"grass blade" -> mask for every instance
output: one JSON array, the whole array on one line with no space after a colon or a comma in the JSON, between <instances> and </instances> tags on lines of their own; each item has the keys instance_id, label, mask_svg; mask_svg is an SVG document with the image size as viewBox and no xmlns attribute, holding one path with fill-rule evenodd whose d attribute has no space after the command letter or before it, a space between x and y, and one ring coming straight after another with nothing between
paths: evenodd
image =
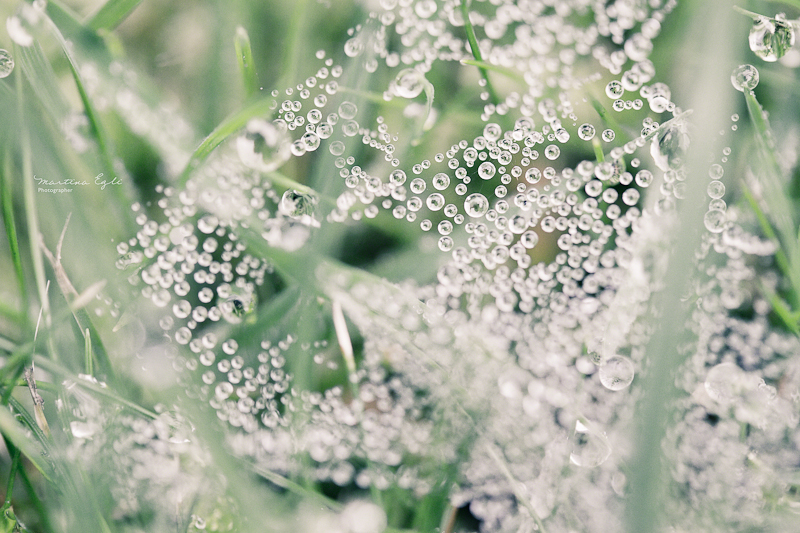
<instances>
[{"instance_id":1,"label":"grass blade","mask_svg":"<svg viewBox=\"0 0 800 533\"><path fill-rule=\"evenodd\" d=\"M102 5L98 11L92 15L86 23L86 26L96 31L101 30L112 30L122 22L139 4L142 0L110 0Z\"/></svg>"},{"instance_id":2,"label":"grass blade","mask_svg":"<svg viewBox=\"0 0 800 533\"><path fill-rule=\"evenodd\" d=\"M40 234L37 207L35 196L32 163L32 153L27 120L25 120L26 110L26 100L22 76L16 76L17 105L18 113L18 129L21 149L22 163L22 177L24 196L24 203L28 233L28 238L36 285L42 311L47 326L51 325L51 318L42 253L39 248L38 243ZM34 73L52 73L52 69L45 69ZM22 48L15 45L14 49L18 57ZM41 54L38 42L29 48L35 48ZM29 81L33 84L33 80L29 75ZM45 65L49 68L49 63L45 61Z\"/></svg>"},{"instance_id":3,"label":"grass blade","mask_svg":"<svg viewBox=\"0 0 800 533\"><path fill-rule=\"evenodd\" d=\"M36 357L35 362L37 366L62 378L69 379L81 388L108 399L121 406L126 407L150 419L157 419L157 414L142 407L137 404L118 395L111 390L82 379L70 371L58 364L52 361L42 357ZM40 386L43 390L48 390L43 382Z\"/></svg>"},{"instance_id":4,"label":"grass blade","mask_svg":"<svg viewBox=\"0 0 800 533\"><path fill-rule=\"evenodd\" d=\"M191 156L179 179L180 185L185 185L192 172L209 156L212 151L229 137L245 126L250 119L271 113L271 109L274 99L270 98L255 101L227 118L214 129L200 144Z\"/></svg>"},{"instance_id":5,"label":"grass blade","mask_svg":"<svg viewBox=\"0 0 800 533\"><path fill-rule=\"evenodd\" d=\"M744 93L751 122L756 132L756 141L764 166L761 183L763 191L763 199L770 217L774 222L779 240L785 253L787 265L782 267L793 289L792 305L795 309L800 308L800 244L797 239L795 222L792 216L793 210L786 194L781 171L778 162L772 134L762 109L753 91L749 91Z\"/></svg>"},{"instance_id":6,"label":"grass blade","mask_svg":"<svg viewBox=\"0 0 800 533\"><path fill-rule=\"evenodd\" d=\"M3 171L0 177L0 188L2 191L2 210L4 227L5 227L16 278L20 293L21 309L26 310L29 308L28 296L24 276L19 247L13 203L13 196L11 188L10 177L12 173L11 166L11 155L9 150L6 150L3 165Z\"/></svg>"},{"instance_id":7,"label":"grass blade","mask_svg":"<svg viewBox=\"0 0 800 533\"><path fill-rule=\"evenodd\" d=\"M41 443L27 437L18 422L10 412L6 409L0 409L0 430L11 443L24 454L37 469L46 477L50 479L49 472L52 470L41 457L49 455ZM21 405L14 401L12 404L15 410L23 409L20 413L24 419L26 411ZM31 419L27 424L38 429L35 422ZM41 438L45 438L42 433Z\"/></svg>"},{"instance_id":8,"label":"grass blade","mask_svg":"<svg viewBox=\"0 0 800 533\"><path fill-rule=\"evenodd\" d=\"M243 82L243 86L245 91L245 97L249 98L258 92L258 81L255 68L249 36L247 32L242 26L238 26L235 33L234 44L236 56Z\"/></svg>"},{"instance_id":9,"label":"grass blade","mask_svg":"<svg viewBox=\"0 0 800 533\"><path fill-rule=\"evenodd\" d=\"M476 61L480 63L484 63L477 40L475 32L469 16L469 0L462 0L461 5L461 11L464 21L465 29L470 49ZM489 79L487 69L482 66L478 66L479 70L486 83L486 88L489 93L491 102L496 105L500 104L500 100Z\"/></svg>"}]
</instances>

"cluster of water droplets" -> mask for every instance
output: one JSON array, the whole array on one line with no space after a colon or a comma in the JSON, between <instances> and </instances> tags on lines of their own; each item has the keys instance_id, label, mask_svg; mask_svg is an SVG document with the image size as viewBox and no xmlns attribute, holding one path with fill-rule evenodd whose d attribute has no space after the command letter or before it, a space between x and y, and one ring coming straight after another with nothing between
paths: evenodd
<instances>
[{"instance_id":1,"label":"cluster of water droplets","mask_svg":"<svg viewBox=\"0 0 800 533\"><path fill-rule=\"evenodd\" d=\"M482 531L518 530L544 518L555 530L567 530L577 517L587 532L621 529L631 406L655 312L649 303L664 272L659 257L669 239L670 218L687 189L686 157L690 148L686 113L678 107L647 56L673 1L586 7L583 3L506 3L469 14L487 62L516 72L524 82L495 101L485 80L478 83L483 131L427 159L408 163L399 151L405 141L389 115L368 120L367 105L339 88L346 69L319 51L320 68L301 84L273 93L272 115L254 118L192 173L184 190L164 187L157 205L135 205L139 233L117 247L133 288L162 312L158 325L179 350L163 349L189 396L208 404L227 425L229 448L269 470L292 476L304 467L314 479L357 489L400 487L422 497L441 481L440 463L456 461L465 442L475 446L450 498L482 521ZM698 501L720 489L696 472L731 467L699 452L699 434L721 448L733 438L732 421L765 429L751 447L768 450L775 428L794 431L793 398L776 386L792 370L778 358L795 348L796 342L768 333L766 303L754 296L755 269L745 258L772 256L776 247L738 226L724 199L726 150L709 168L702 258L708 277L695 286L697 337L681 384L692 396L684 408L691 414L674 429L676 478ZM246 346L236 334L255 327L260 309L285 293L275 264L252 237L287 252L302 252L314 233L330 224L348 224L386 214L430 236L445 257L434 282L398 287L325 266L314 275L327 302L317 309L326 318L338 304L364 340L355 370L329 331L302 340L293 330L264 334ZM436 113L416 101L434 89L425 75L438 63L473 59L464 34L465 22L458 2L383 0L366 23L352 30L343 52L359 69L390 72L383 98L404 100L412 117L436 121ZM281 171L292 157L323 161L341 193L329 198L287 181ZM298 384L290 356L313 360L317 372L348 372L342 383L318 391ZM757 69L745 64L731 75L734 88L750 92L758 83ZM774 22L775 39L758 38L769 49L792 39ZM134 121L134 96L116 102ZM172 156L178 169L189 157L177 148ZM750 321L731 317L735 310L753 311ZM760 482L750 482L744 495L752 497ZM574 97L595 91L599 98Z\"/></svg>"}]
</instances>

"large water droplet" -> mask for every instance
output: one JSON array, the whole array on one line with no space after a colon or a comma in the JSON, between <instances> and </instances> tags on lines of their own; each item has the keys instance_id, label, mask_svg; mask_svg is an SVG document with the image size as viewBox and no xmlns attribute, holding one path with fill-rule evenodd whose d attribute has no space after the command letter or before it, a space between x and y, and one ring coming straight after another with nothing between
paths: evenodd
<instances>
[{"instance_id":1,"label":"large water droplet","mask_svg":"<svg viewBox=\"0 0 800 533\"><path fill-rule=\"evenodd\" d=\"M291 157L291 145L290 140L284 128L274 123L259 119L251 119L246 126L244 134L239 136L236 141L236 146L239 156L244 164L251 168L264 172L274 171Z\"/></svg>"},{"instance_id":2,"label":"large water droplet","mask_svg":"<svg viewBox=\"0 0 800 533\"><path fill-rule=\"evenodd\" d=\"M317 199L310 194L303 193L291 189L284 192L278 207L279 212L285 216L299 221L307 225L319 226L319 223L314 218L314 214L317 203Z\"/></svg>"},{"instance_id":3,"label":"large water droplet","mask_svg":"<svg viewBox=\"0 0 800 533\"><path fill-rule=\"evenodd\" d=\"M651 144L651 155L658 168L664 171L680 168L685 161L687 151L689 143L689 138L684 129L683 125L672 125L659 134L654 137Z\"/></svg>"},{"instance_id":4,"label":"large water droplet","mask_svg":"<svg viewBox=\"0 0 800 533\"><path fill-rule=\"evenodd\" d=\"M632 362L629 358L623 356L615 355L606 360L599 370L599 377L603 386L613 391L618 391L627 388L633 380L634 376L634 366Z\"/></svg>"},{"instance_id":5,"label":"large water droplet","mask_svg":"<svg viewBox=\"0 0 800 533\"><path fill-rule=\"evenodd\" d=\"M795 39L794 31L790 23L785 20L785 15L779 14L774 20L767 17L760 17L755 20L749 34L748 40L750 48L758 57L768 62L773 62L780 58L794 45Z\"/></svg>"},{"instance_id":6,"label":"large water droplet","mask_svg":"<svg viewBox=\"0 0 800 533\"><path fill-rule=\"evenodd\" d=\"M425 86L425 80L423 74L412 68L401 70L390 86L390 91L395 95L404 98L414 98L421 94Z\"/></svg>"},{"instance_id":7,"label":"large water droplet","mask_svg":"<svg viewBox=\"0 0 800 533\"><path fill-rule=\"evenodd\" d=\"M8 51L4 49L0 49L0 78L4 78L10 75L13 70L14 66L14 62L13 58Z\"/></svg>"},{"instance_id":8,"label":"large water droplet","mask_svg":"<svg viewBox=\"0 0 800 533\"><path fill-rule=\"evenodd\" d=\"M726 215L724 211L717 209L711 209L704 215L704 225L709 232L714 233L720 233L724 230L726 223Z\"/></svg>"},{"instance_id":9,"label":"large water droplet","mask_svg":"<svg viewBox=\"0 0 800 533\"><path fill-rule=\"evenodd\" d=\"M747 64L741 65L734 70L731 76L731 80L733 87L742 92L751 91L759 84L759 75L758 70L754 66Z\"/></svg>"},{"instance_id":10,"label":"large water droplet","mask_svg":"<svg viewBox=\"0 0 800 533\"><path fill-rule=\"evenodd\" d=\"M570 455L570 459L573 464L583 467L592 468L602 464L611 454L611 447L606 436L591 424L589 422L578 420L575 425L575 431L572 438L572 452Z\"/></svg>"}]
</instances>

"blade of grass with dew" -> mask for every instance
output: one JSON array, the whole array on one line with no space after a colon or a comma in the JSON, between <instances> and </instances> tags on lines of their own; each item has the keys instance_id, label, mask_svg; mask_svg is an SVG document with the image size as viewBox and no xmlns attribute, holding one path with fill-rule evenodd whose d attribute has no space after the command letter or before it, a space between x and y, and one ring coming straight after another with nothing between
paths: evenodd
<instances>
[{"instance_id":1,"label":"blade of grass with dew","mask_svg":"<svg viewBox=\"0 0 800 533\"><path fill-rule=\"evenodd\" d=\"M103 30L112 30L122 22L141 2L141 0L109 0L104 4L87 20L86 25L94 31Z\"/></svg>"},{"instance_id":2,"label":"blade of grass with dew","mask_svg":"<svg viewBox=\"0 0 800 533\"><path fill-rule=\"evenodd\" d=\"M794 309L800 309L800 247L792 215L794 211L784 190L785 189L773 142L771 141L773 137L760 105L753 91L748 91L744 94L751 122L756 132L756 142L764 165L762 175L763 199L767 207L768 214L774 221L780 243L784 249L789 270L784 272L788 276L792 289L792 304Z\"/></svg>"},{"instance_id":3,"label":"blade of grass with dew","mask_svg":"<svg viewBox=\"0 0 800 533\"><path fill-rule=\"evenodd\" d=\"M632 427L633 447L625 508L626 530L631 533L654 533L662 530L664 502L671 478L668 474L670 456L665 456L664 441L673 418L675 400L680 393L675 384L675 373L685 361L686 353L677 348L691 341L691 334L686 325L690 318L690 310L681 297L689 287L694 265L695 251L700 247L706 203L705 183L701 180L687 180L686 196L677 207L676 220L680 225L670 232L670 237L681 236L662 252L666 255L668 267L662 280L664 288L653 297L653 308L658 310L658 321L646 348L646 368L640 382L642 396L636 407ZM687 158L687 175L705 175L708 171L707 153L718 153L718 133L728 122L733 108L727 67L731 62L732 51L728 43L717 38L731 26L734 14L725 0L692 4L690 18L692 24L685 42L686 51L704 50L699 57L702 61L686 85L693 88L688 107L695 110L695 128L692 146Z\"/></svg>"},{"instance_id":4,"label":"blade of grass with dew","mask_svg":"<svg viewBox=\"0 0 800 533\"><path fill-rule=\"evenodd\" d=\"M26 110L26 99L22 76L15 76L16 82L18 121L18 127L22 164L23 197L27 224L29 247L33 268L35 281L42 311L45 318L45 323L49 328L51 321L49 301L47 295L44 266L41 249L39 249L39 222L35 197L32 163L32 157L30 140L27 121L25 120ZM15 53L18 57L21 47L14 45ZM41 53L38 43L34 43L34 47ZM31 84L35 81L29 77ZM46 69L42 72L53 72Z\"/></svg>"},{"instance_id":5,"label":"blade of grass with dew","mask_svg":"<svg viewBox=\"0 0 800 533\"><path fill-rule=\"evenodd\" d=\"M282 81L281 86L286 85L294 85L297 74L297 66L300 62L301 43L303 42L303 28L304 22L308 14L308 0L299 0L294 3L291 17L286 34L285 43L288 43L284 53L282 64Z\"/></svg>"},{"instance_id":6,"label":"blade of grass with dew","mask_svg":"<svg viewBox=\"0 0 800 533\"><path fill-rule=\"evenodd\" d=\"M56 74L50 62L46 57L39 42L35 40L32 45L27 47L14 46L15 57L33 92L45 108L46 114L55 125L59 125L70 110L66 100L60 90ZM20 84L22 76L17 76L18 80L15 88L17 92L24 89Z\"/></svg>"},{"instance_id":7,"label":"blade of grass with dew","mask_svg":"<svg viewBox=\"0 0 800 533\"><path fill-rule=\"evenodd\" d=\"M763 233L768 239L776 244L777 248L775 252L775 260L778 267L787 279L791 280L793 275L792 267L787 256L780 245L781 242L758 201L746 182L742 181L741 185L744 197L756 216ZM797 295L797 291L793 286L794 301ZM778 314L783 318L783 316L779 310L775 309Z\"/></svg>"},{"instance_id":8,"label":"blade of grass with dew","mask_svg":"<svg viewBox=\"0 0 800 533\"><path fill-rule=\"evenodd\" d=\"M250 40L248 33L241 25L236 27L234 41L234 45L237 61L242 78L242 82L245 93L247 100L259 91L258 81L253 58Z\"/></svg>"},{"instance_id":9,"label":"blade of grass with dew","mask_svg":"<svg viewBox=\"0 0 800 533\"><path fill-rule=\"evenodd\" d=\"M110 400L118 405L125 407L148 418L153 419L157 419L157 414L117 394L110 389L93 383L81 378L69 370L50 360L42 357L37 356L34 359L37 366L64 379L69 379L77 386L96 395ZM40 385L44 390L48 390L48 386L44 385Z\"/></svg>"},{"instance_id":10,"label":"blade of grass with dew","mask_svg":"<svg viewBox=\"0 0 800 533\"><path fill-rule=\"evenodd\" d=\"M91 332L90 339L93 351L102 370L106 374L106 378L112 385L118 385L116 373L108 353L100 336L89 314L81 307L71 305L80 297L71 282L61 262L62 247L70 217L68 216L58 242L55 256L42 242L41 246L56 276L57 283L62 294L69 305L76 323L82 335L86 332Z\"/></svg>"},{"instance_id":11,"label":"blade of grass with dew","mask_svg":"<svg viewBox=\"0 0 800 533\"><path fill-rule=\"evenodd\" d=\"M27 291L17 235L17 227L14 212L13 197L10 179L12 173L11 166L11 154L9 149L6 149L3 164L2 176L0 176L0 187L2 191L2 203L3 221L9 245L15 275L20 295L21 306L22 312L15 312L15 314L23 316L29 307L29 303Z\"/></svg>"},{"instance_id":12,"label":"blade of grass with dew","mask_svg":"<svg viewBox=\"0 0 800 533\"><path fill-rule=\"evenodd\" d=\"M510 79L521 83L525 83L524 77L518 72L509 68L491 64L481 60L473 59L465 59L461 61L462 64L475 66L488 71L496 72Z\"/></svg>"},{"instance_id":13,"label":"blade of grass with dew","mask_svg":"<svg viewBox=\"0 0 800 533\"><path fill-rule=\"evenodd\" d=\"M55 37L67 59L74 82L79 94L84 111L89 123L89 130L98 148L101 164L104 171L97 177L107 176L106 180L110 180L116 176L114 168L114 156L111 142L87 92L81 76L79 66L75 58L61 32L54 22L48 18L47 21L51 32ZM113 187L119 206L128 205L128 200L125 196L123 187ZM129 232L133 232L135 228L126 211L121 214L121 220Z\"/></svg>"},{"instance_id":14,"label":"blade of grass with dew","mask_svg":"<svg viewBox=\"0 0 800 533\"><path fill-rule=\"evenodd\" d=\"M0 409L0 432L16 447L23 453L39 472L49 480L53 480L50 474L52 469L46 462L41 460L41 457L47 453L40 443L27 437L20 425L11 413L6 409ZM37 425L31 421L33 426Z\"/></svg>"},{"instance_id":15,"label":"blade of grass with dew","mask_svg":"<svg viewBox=\"0 0 800 533\"><path fill-rule=\"evenodd\" d=\"M630 137L615 118L611 116L597 98L591 95L590 100L592 106L606 125L614 131L619 138L620 141L626 142L630 141Z\"/></svg>"},{"instance_id":16,"label":"blade of grass with dew","mask_svg":"<svg viewBox=\"0 0 800 533\"><path fill-rule=\"evenodd\" d=\"M481 63L484 63L477 41L475 32L469 16L469 10L470 0L461 0L461 11L464 22L467 38L471 52L475 60ZM487 69L479 66L479 71L486 84L486 88L489 94L491 103L498 105L500 100L489 78Z\"/></svg>"},{"instance_id":17,"label":"blade of grass with dew","mask_svg":"<svg viewBox=\"0 0 800 533\"><path fill-rule=\"evenodd\" d=\"M231 135L235 133L245 126L250 119L257 117L271 114L274 99L268 98L255 101L231 115L218 125L200 144L192 154L185 168L179 178L179 184L185 185L192 172L209 156L211 152Z\"/></svg>"}]
</instances>

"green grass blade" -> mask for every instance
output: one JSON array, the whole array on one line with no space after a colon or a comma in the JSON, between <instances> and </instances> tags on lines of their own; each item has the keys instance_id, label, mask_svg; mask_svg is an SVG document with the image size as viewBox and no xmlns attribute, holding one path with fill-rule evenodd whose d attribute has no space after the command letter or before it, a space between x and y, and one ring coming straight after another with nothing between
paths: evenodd
<instances>
[{"instance_id":1,"label":"green grass blade","mask_svg":"<svg viewBox=\"0 0 800 533\"><path fill-rule=\"evenodd\" d=\"M297 67L300 61L300 51L303 40L303 35L302 31L304 20L308 13L308 0L299 0L294 3L294 8L284 42L288 43L283 58L282 80L290 85L294 84Z\"/></svg>"},{"instance_id":2,"label":"green grass blade","mask_svg":"<svg viewBox=\"0 0 800 533\"><path fill-rule=\"evenodd\" d=\"M761 183L763 191L763 199L767 207L768 214L774 222L779 239L786 255L786 260L788 264L784 270L793 289L793 295L792 304L795 309L800 308L800 244L797 239L795 221L792 215L794 211L786 194L781 171L779 166L770 128L763 114L763 110L753 91L747 91L745 95L749 116L756 133L756 141L762 160L764 164Z\"/></svg>"},{"instance_id":3,"label":"green grass blade","mask_svg":"<svg viewBox=\"0 0 800 533\"><path fill-rule=\"evenodd\" d=\"M10 178L12 173L11 164L11 155L9 150L6 150L3 165L2 175L0 177L0 188L2 191L2 207L3 221L8 241L15 274L20 293L20 297L23 310L27 310L29 306L28 298L20 252L17 236L17 231L14 213L13 200Z\"/></svg>"},{"instance_id":4,"label":"green grass blade","mask_svg":"<svg viewBox=\"0 0 800 533\"><path fill-rule=\"evenodd\" d=\"M102 5L98 11L92 15L85 25L94 30L112 30L122 22L139 4L142 0L110 0Z\"/></svg>"},{"instance_id":5,"label":"green grass blade","mask_svg":"<svg viewBox=\"0 0 800 533\"><path fill-rule=\"evenodd\" d=\"M23 190L29 245L37 290L43 315L45 319L45 324L49 326L51 322L51 318L42 253L39 247L39 222L34 187L34 177L32 165L32 153L28 125L26 118L26 99L22 76L16 76L17 105L18 113L18 132L21 146ZM18 57L21 47L15 45L14 49ZM41 50L36 42L31 48L37 48L40 54ZM53 72L45 69L41 72ZM34 82L29 76L29 81Z\"/></svg>"},{"instance_id":6,"label":"green grass blade","mask_svg":"<svg viewBox=\"0 0 800 533\"><path fill-rule=\"evenodd\" d=\"M209 156L212 151L229 137L244 127L251 118L271 114L271 106L275 99L270 98L255 101L227 118L221 123L204 139L191 156L179 179L179 184L184 185L194 170Z\"/></svg>"},{"instance_id":7,"label":"green grass blade","mask_svg":"<svg viewBox=\"0 0 800 533\"><path fill-rule=\"evenodd\" d=\"M39 471L49 479L51 478L49 474L52 470L41 457L49 455L41 443L26 436L22 428L18 422L6 408L0 410L0 430L11 443L20 450ZM15 401L14 410L23 409L19 412L24 418L26 412L21 405ZM38 428L32 418L27 425ZM37 437L45 438L43 434Z\"/></svg>"},{"instance_id":8,"label":"green grass blade","mask_svg":"<svg viewBox=\"0 0 800 533\"><path fill-rule=\"evenodd\" d=\"M480 63L484 63L477 40L475 32L469 16L469 0L462 0L461 5L461 11L464 21L467 38L471 52L475 60ZM479 70L486 83L486 88L489 93L491 102L496 105L501 102L489 79L486 67L478 66Z\"/></svg>"},{"instance_id":9,"label":"green grass blade","mask_svg":"<svg viewBox=\"0 0 800 533\"><path fill-rule=\"evenodd\" d=\"M491 64L484 61L467 59L461 61L462 64L475 66L488 71L493 71L518 82L525 83L524 77L518 72L512 69Z\"/></svg>"},{"instance_id":10,"label":"green grass blade","mask_svg":"<svg viewBox=\"0 0 800 533\"><path fill-rule=\"evenodd\" d=\"M39 42L35 41L30 47L15 46L15 57L31 88L46 110L51 122L58 125L69 112L69 107L59 88L59 83L51 64L44 54ZM20 90L21 86L17 85L16 90Z\"/></svg>"},{"instance_id":11,"label":"green grass blade","mask_svg":"<svg viewBox=\"0 0 800 533\"><path fill-rule=\"evenodd\" d=\"M245 91L245 97L249 98L258 92L258 81L253 58L250 40L247 32L242 26L238 26L235 33L234 44L236 56L243 82L243 86Z\"/></svg>"},{"instance_id":12,"label":"green grass blade","mask_svg":"<svg viewBox=\"0 0 800 533\"><path fill-rule=\"evenodd\" d=\"M108 388L102 387L79 377L60 365L52 361L42 357L36 357L35 362L36 366L63 378L72 380L76 385L83 389L108 399L121 406L126 407L150 419L157 419L157 414L142 407L137 404L118 395ZM47 390L47 386L42 386L43 390Z\"/></svg>"}]
</instances>

